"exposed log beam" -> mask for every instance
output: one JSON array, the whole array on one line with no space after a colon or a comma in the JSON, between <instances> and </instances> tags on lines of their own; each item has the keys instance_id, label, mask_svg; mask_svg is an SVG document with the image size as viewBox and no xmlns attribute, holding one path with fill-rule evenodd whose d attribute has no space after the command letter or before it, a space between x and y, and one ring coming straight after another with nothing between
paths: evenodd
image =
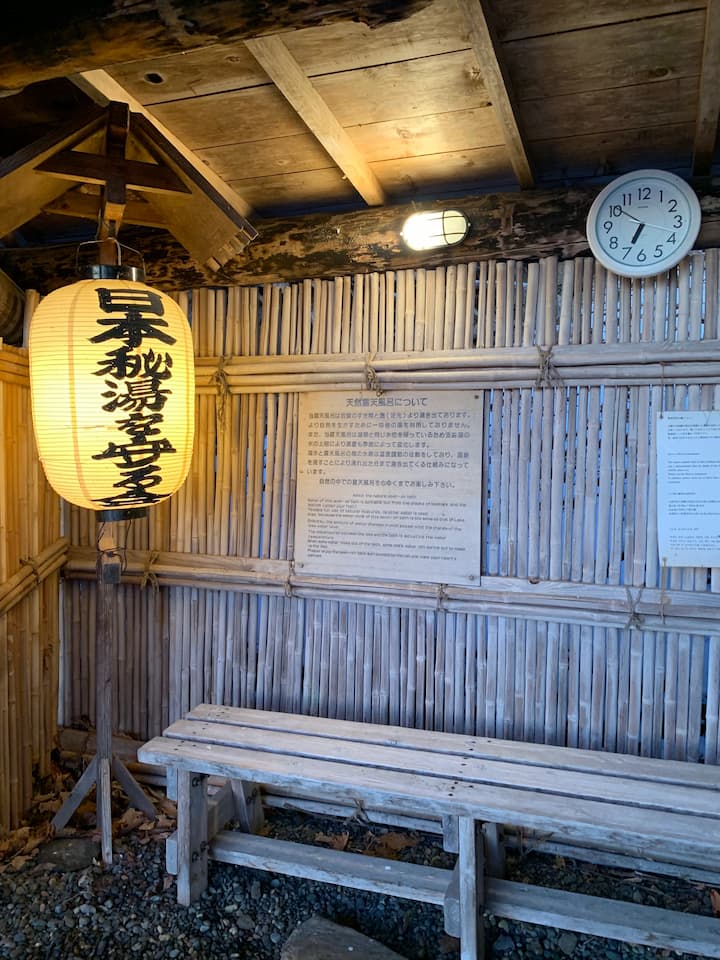
<instances>
[{"instance_id":1,"label":"exposed log beam","mask_svg":"<svg viewBox=\"0 0 720 960\"><path fill-rule=\"evenodd\" d=\"M473 196L458 200L427 203L427 209L461 208L472 222L468 238L459 246L425 254L409 251L401 244L400 233L405 217L418 208L411 204L368 209L359 212L262 221L259 239L226 264L220 276L208 273L191 260L167 232L125 232L126 241L143 252L148 281L164 289L173 290L224 283L245 285L312 278L325 278L366 272L426 267L488 259L532 259L553 254L566 258L589 253L585 232L585 218L598 189L574 189ZM0 265L21 288L34 288L44 292L76 279L74 251L64 247L52 249L0 250ZM703 212L703 224L697 246L703 248L720 246L720 186L698 192Z\"/></svg>"},{"instance_id":2,"label":"exposed log beam","mask_svg":"<svg viewBox=\"0 0 720 960\"><path fill-rule=\"evenodd\" d=\"M384 191L372 170L337 119L289 51L279 36L271 36L246 41L246 46L309 129L368 205L379 205L385 202Z\"/></svg>"},{"instance_id":3,"label":"exposed log beam","mask_svg":"<svg viewBox=\"0 0 720 960\"><path fill-rule=\"evenodd\" d=\"M720 0L707 0L705 23L705 36L701 71L693 156L693 175L698 176L706 176L710 174L720 118Z\"/></svg>"},{"instance_id":4,"label":"exposed log beam","mask_svg":"<svg viewBox=\"0 0 720 960\"><path fill-rule=\"evenodd\" d=\"M246 218L253 214L250 205L218 176L200 158L153 116L127 91L104 71L98 70L85 73L73 79L76 84L98 102L104 105L111 101L120 101L128 104L132 113L131 132L136 139L136 156L142 160L159 157L187 187L191 195L188 200L178 203L174 199L155 194L150 201L162 220L197 262L216 269L238 252L256 236L256 231Z\"/></svg>"},{"instance_id":5,"label":"exposed log beam","mask_svg":"<svg viewBox=\"0 0 720 960\"><path fill-rule=\"evenodd\" d=\"M375 26L405 18L428 4L429 0L280 0L272 3L238 2L234 0L175 0L171 3L161 0L129 4L122 0L76 0L72 3L51 5L30 0L13 8L13 16L5 18L0 45L0 61L3 65L0 90L17 90L32 82L133 60L157 57L219 42L231 42L282 30L352 20Z\"/></svg>"},{"instance_id":6,"label":"exposed log beam","mask_svg":"<svg viewBox=\"0 0 720 960\"><path fill-rule=\"evenodd\" d=\"M58 151L75 145L99 144L103 135L105 111L93 107L78 116L75 120L55 130L0 162L0 236L5 236L31 219L46 204L54 200L67 190L67 183L34 172L36 167Z\"/></svg>"},{"instance_id":7,"label":"exposed log beam","mask_svg":"<svg viewBox=\"0 0 720 960\"><path fill-rule=\"evenodd\" d=\"M494 34L489 16L487 0L456 0L467 25L470 44L474 52L507 146L511 163L519 184L523 188L533 187L534 179L518 121L510 80L499 51L499 44Z\"/></svg>"}]
</instances>

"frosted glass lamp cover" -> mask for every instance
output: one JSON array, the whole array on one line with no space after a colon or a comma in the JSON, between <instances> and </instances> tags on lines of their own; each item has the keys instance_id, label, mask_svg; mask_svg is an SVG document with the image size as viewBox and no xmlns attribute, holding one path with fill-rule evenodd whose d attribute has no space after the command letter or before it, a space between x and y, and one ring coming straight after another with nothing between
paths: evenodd
<instances>
[{"instance_id":1,"label":"frosted glass lamp cover","mask_svg":"<svg viewBox=\"0 0 720 960\"><path fill-rule=\"evenodd\" d=\"M430 250L455 245L463 241L467 235L469 228L469 222L467 218L462 212L455 210L417 212L411 215L404 223L402 233L402 239L407 247L416 251Z\"/></svg>"},{"instance_id":2,"label":"frosted glass lamp cover","mask_svg":"<svg viewBox=\"0 0 720 960\"><path fill-rule=\"evenodd\" d=\"M39 454L49 483L58 494L71 503L105 514L106 519L136 514L172 495L183 483L190 467L194 430L194 362L191 332L186 317L172 298L137 281L124 279L94 279L80 281L51 293L39 304L30 324L29 351L33 423Z\"/></svg>"}]
</instances>

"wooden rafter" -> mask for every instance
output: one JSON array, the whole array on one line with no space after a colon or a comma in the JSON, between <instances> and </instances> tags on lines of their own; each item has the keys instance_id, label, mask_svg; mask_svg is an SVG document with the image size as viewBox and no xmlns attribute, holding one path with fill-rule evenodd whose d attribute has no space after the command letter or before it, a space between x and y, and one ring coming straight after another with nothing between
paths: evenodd
<instances>
[{"instance_id":1,"label":"wooden rafter","mask_svg":"<svg viewBox=\"0 0 720 960\"><path fill-rule=\"evenodd\" d=\"M55 130L0 162L0 236L5 236L34 217L44 205L54 200L67 190L67 182L35 172L36 168L51 156L74 145L95 146L102 141L105 112L93 106L79 114L75 120Z\"/></svg>"},{"instance_id":2,"label":"wooden rafter","mask_svg":"<svg viewBox=\"0 0 720 960\"><path fill-rule=\"evenodd\" d=\"M705 23L705 33L695 132L692 169L695 176L705 176L710 175L720 116L720 0L707 0Z\"/></svg>"},{"instance_id":3,"label":"wooden rafter","mask_svg":"<svg viewBox=\"0 0 720 960\"><path fill-rule=\"evenodd\" d=\"M377 178L331 110L312 84L279 36L270 36L245 41L246 45L276 86L357 191L369 205L382 205L385 201L385 193Z\"/></svg>"},{"instance_id":4,"label":"wooden rafter","mask_svg":"<svg viewBox=\"0 0 720 960\"><path fill-rule=\"evenodd\" d=\"M216 270L238 253L258 234L246 218L252 214L251 207L184 144L156 119L127 91L104 71L97 69L73 78L77 85L99 102L122 101L130 106L133 159L143 162L159 158L189 190L189 197L181 203L155 192L148 199L167 227L197 262Z\"/></svg>"},{"instance_id":5,"label":"wooden rafter","mask_svg":"<svg viewBox=\"0 0 720 960\"><path fill-rule=\"evenodd\" d=\"M470 44L474 52L493 106L503 133L513 169L521 187L528 188L533 186L534 179L519 124L511 85L489 17L488 0L456 0L467 25Z\"/></svg>"}]
</instances>

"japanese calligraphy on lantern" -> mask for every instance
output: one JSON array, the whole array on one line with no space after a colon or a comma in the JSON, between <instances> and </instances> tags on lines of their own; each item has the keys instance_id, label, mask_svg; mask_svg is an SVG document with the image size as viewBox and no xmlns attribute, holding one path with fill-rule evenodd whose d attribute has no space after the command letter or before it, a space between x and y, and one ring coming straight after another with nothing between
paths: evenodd
<instances>
[{"instance_id":1,"label":"japanese calligraphy on lantern","mask_svg":"<svg viewBox=\"0 0 720 960\"><path fill-rule=\"evenodd\" d=\"M480 569L482 439L482 397L477 391L436 391L393 391L381 394L330 392L301 394L295 552L296 568L304 573L451 584L478 585Z\"/></svg>"},{"instance_id":2,"label":"japanese calligraphy on lantern","mask_svg":"<svg viewBox=\"0 0 720 960\"><path fill-rule=\"evenodd\" d=\"M172 377L172 356L162 348L176 343L175 338L168 334L163 301L157 293L139 285L132 287L97 288L99 314L96 324L102 329L89 341L102 347L105 352L99 353L94 374L104 380L102 409L107 412L117 427L122 442L110 441L105 448L92 455L94 460L109 460L117 469L116 493L99 502L104 507L114 509L133 508L154 503L161 497L153 490L161 483L162 474L159 462L162 457L177 451L162 431L163 409L170 394L169 383Z\"/></svg>"},{"instance_id":3,"label":"japanese calligraphy on lantern","mask_svg":"<svg viewBox=\"0 0 720 960\"><path fill-rule=\"evenodd\" d=\"M671 566L720 567L720 412L671 412L663 413L657 420L657 507L659 555L662 563Z\"/></svg>"}]
</instances>

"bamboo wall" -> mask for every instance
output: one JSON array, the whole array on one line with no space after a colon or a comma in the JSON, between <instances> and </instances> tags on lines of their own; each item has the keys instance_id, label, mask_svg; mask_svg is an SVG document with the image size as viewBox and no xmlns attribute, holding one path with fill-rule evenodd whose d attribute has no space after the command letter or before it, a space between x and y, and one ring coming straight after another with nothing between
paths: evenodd
<instances>
[{"instance_id":1,"label":"bamboo wall","mask_svg":"<svg viewBox=\"0 0 720 960\"><path fill-rule=\"evenodd\" d=\"M47 776L56 732L58 694L59 613L58 609L59 571L67 556L67 542L59 538L60 504L47 485L36 455L31 422L27 351L3 345L0 340L0 834L18 825L32 798L34 776Z\"/></svg>"},{"instance_id":2,"label":"bamboo wall","mask_svg":"<svg viewBox=\"0 0 720 960\"><path fill-rule=\"evenodd\" d=\"M617 279L589 258L566 262L491 262L253 288L202 290L180 297L192 318L198 360L197 437L192 472L181 492L126 531L127 569L118 625L115 728L144 739L202 700L720 763L720 570L661 568L657 551L653 423L658 410L720 409L718 251L695 254L670 273L647 281ZM299 575L292 564L298 399L303 390L413 388L483 389L485 400L482 585L475 589L359 580L350 584ZM72 548L66 590L61 717L66 725L93 714L92 624L95 528L88 515L71 509L66 517Z\"/></svg>"}]
</instances>

